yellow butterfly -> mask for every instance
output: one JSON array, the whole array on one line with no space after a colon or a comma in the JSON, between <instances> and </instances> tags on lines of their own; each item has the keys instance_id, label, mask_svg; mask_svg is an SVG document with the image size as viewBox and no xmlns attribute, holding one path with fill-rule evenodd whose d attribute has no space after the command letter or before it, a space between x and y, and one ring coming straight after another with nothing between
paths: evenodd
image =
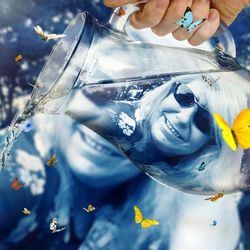
<instances>
[{"instance_id":1,"label":"yellow butterfly","mask_svg":"<svg viewBox=\"0 0 250 250\"><path fill-rule=\"evenodd\" d=\"M19 62L22 61L23 58L21 54L17 55L15 58L15 62Z\"/></svg>"},{"instance_id":2,"label":"yellow butterfly","mask_svg":"<svg viewBox=\"0 0 250 250\"><path fill-rule=\"evenodd\" d=\"M66 36L63 34L48 34L44 32L42 28L38 25L34 27L35 32L41 37L43 41L54 40L64 37Z\"/></svg>"},{"instance_id":3,"label":"yellow butterfly","mask_svg":"<svg viewBox=\"0 0 250 250\"><path fill-rule=\"evenodd\" d=\"M26 208L24 208L22 212L23 212L24 215L30 215L31 213L31 211Z\"/></svg>"},{"instance_id":4,"label":"yellow butterfly","mask_svg":"<svg viewBox=\"0 0 250 250\"><path fill-rule=\"evenodd\" d=\"M143 216L141 210L136 206L134 206L135 215L134 219L136 224L141 223L141 227L143 228L147 228L155 225L157 225L160 223L156 220L152 219L147 219L143 218Z\"/></svg>"},{"instance_id":5,"label":"yellow butterfly","mask_svg":"<svg viewBox=\"0 0 250 250\"><path fill-rule=\"evenodd\" d=\"M97 207L95 207L90 204L89 204L87 208L82 207L82 209L83 209L87 212L91 212L97 209L95 208Z\"/></svg>"},{"instance_id":6,"label":"yellow butterfly","mask_svg":"<svg viewBox=\"0 0 250 250\"><path fill-rule=\"evenodd\" d=\"M232 128L232 130L226 122L218 113L214 113L214 117L218 126L222 131L222 136L225 141L230 147L231 149L235 151L239 144L243 149L247 149L250 148L250 109L246 109L242 111L241 111L238 115L234 121Z\"/></svg>"}]
</instances>

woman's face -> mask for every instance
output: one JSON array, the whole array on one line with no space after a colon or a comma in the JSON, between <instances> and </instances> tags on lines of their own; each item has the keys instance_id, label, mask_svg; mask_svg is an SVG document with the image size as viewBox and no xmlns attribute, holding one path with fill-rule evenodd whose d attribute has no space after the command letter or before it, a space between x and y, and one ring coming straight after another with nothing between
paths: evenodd
<instances>
[{"instance_id":1,"label":"woman's face","mask_svg":"<svg viewBox=\"0 0 250 250\"><path fill-rule=\"evenodd\" d=\"M64 127L68 134L64 136L67 138L67 143L62 143L63 147L62 149L71 169L79 180L88 185L95 187L104 187L113 186L123 182L139 174L139 170L124 156L112 145L101 137L86 127L74 121L70 117L66 116L64 120ZM88 100L82 100L84 103L78 103L77 101L84 97L80 92L75 98L76 105L80 107Z\"/></svg>"},{"instance_id":2,"label":"woman's face","mask_svg":"<svg viewBox=\"0 0 250 250\"><path fill-rule=\"evenodd\" d=\"M166 98L162 100L154 112L151 118L151 130L152 138L157 148L158 148L169 156L186 155L191 154L198 150L209 141L210 137L204 133L199 129L195 123L194 118L196 114L198 109L198 105L196 104L188 107L184 107L179 104L174 95L172 91ZM207 97L205 93L206 89L201 87L201 82L197 80L194 80L186 85L193 93L195 97L197 102L203 107L207 107Z\"/></svg>"}]
</instances>

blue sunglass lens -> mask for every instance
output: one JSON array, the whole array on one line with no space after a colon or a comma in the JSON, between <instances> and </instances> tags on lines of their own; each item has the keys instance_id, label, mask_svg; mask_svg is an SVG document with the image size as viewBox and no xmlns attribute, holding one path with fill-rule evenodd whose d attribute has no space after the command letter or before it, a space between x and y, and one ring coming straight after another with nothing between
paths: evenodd
<instances>
[{"instance_id":1,"label":"blue sunglass lens","mask_svg":"<svg viewBox=\"0 0 250 250\"><path fill-rule=\"evenodd\" d=\"M174 92L174 96L177 102L183 107L190 107L194 105L195 103L195 97L192 91L187 87L185 83L181 83L177 82L175 83ZM198 105L198 109L196 114L194 117L194 123L198 129L202 132L206 134L208 134L211 132L212 122L211 114L208 111L201 107L197 104Z\"/></svg>"}]
</instances>

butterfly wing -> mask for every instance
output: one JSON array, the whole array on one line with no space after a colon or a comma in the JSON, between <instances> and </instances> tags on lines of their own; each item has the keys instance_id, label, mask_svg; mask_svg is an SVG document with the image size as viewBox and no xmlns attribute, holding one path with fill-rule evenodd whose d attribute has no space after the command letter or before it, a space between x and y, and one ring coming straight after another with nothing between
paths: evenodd
<instances>
[{"instance_id":1,"label":"butterfly wing","mask_svg":"<svg viewBox=\"0 0 250 250\"><path fill-rule=\"evenodd\" d=\"M56 155L53 155L47 162L48 167L49 166L53 166L52 165L57 162Z\"/></svg>"},{"instance_id":2,"label":"butterfly wing","mask_svg":"<svg viewBox=\"0 0 250 250\"><path fill-rule=\"evenodd\" d=\"M222 198L224 195L224 191L221 192L217 194L218 198Z\"/></svg>"},{"instance_id":3,"label":"butterfly wing","mask_svg":"<svg viewBox=\"0 0 250 250\"><path fill-rule=\"evenodd\" d=\"M52 233L55 233L60 232L66 229L66 227L62 227L62 228L54 230Z\"/></svg>"},{"instance_id":4,"label":"butterfly wing","mask_svg":"<svg viewBox=\"0 0 250 250\"><path fill-rule=\"evenodd\" d=\"M57 34L56 38L58 38L56 39L62 38L66 36L65 34Z\"/></svg>"},{"instance_id":5,"label":"butterfly wing","mask_svg":"<svg viewBox=\"0 0 250 250\"><path fill-rule=\"evenodd\" d=\"M91 204L89 204L87 210L88 208L89 213L90 212L95 210L95 206L94 208Z\"/></svg>"},{"instance_id":6,"label":"butterfly wing","mask_svg":"<svg viewBox=\"0 0 250 250\"><path fill-rule=\"evenodd\" d=\"M40 35L43 40L46 40L47 39L47 35L46 34L43 30L39 25L38 25L34 27L35 30L38 35Z\"/></svg>"},{"instance_id":7,"label":"butterfly wing","mask_svg":"<svg viewBox=\"0 0 250 250\"><path fill-rule=\"evenodd\" d=\"M204 170L206 166L205 162L202 162L198 170L201 171L203 171Z\"/></svg>"},{"instance_id":8,"label":"butterfly wing","mask_svg":"<svg viewBox=\"0 0 250 250\"><path fill-rule=\"evenodd\" d=\"M97 208L91 205L91 211L93 211Z\"/></svg>"},{"instance_id":9,"label":"butterfly wing","mask_svg":"<svg viewBox=\"0 0 250 250\"><path fill-rule=\"evenodd\" d=\"M143 216L140 209L136 206L134 206L135 215L134 219L136 224L137 224L143 221Z\"/></svg>"},{"instance_id":10,"label":"butterfly wing","mask_svg":"<svg viewBox=\"0 0 250 250\"><path fill-rule=\"evenodd\" d=\"M52 164L55 164L57 162L57 158L55 154L52 156Z\"/></svg>"},{"instance_id":11,"label":"butterfly wing","mask_svg":"<svg viewBox=\"0 0 250 250\"><path fill-rule=\"evenodd\" d=\"M82 209L83 209L87 212L88 212L90 211L86 208L82 207Z\"/></svg>"},{"instance_id":12,"label":"butterfly wing","mask_svg":"<svg viewBox=\"0 0 250 250\"><path fill-rule=\"evenodd\" d=\"M58 39L56 37L58 36L55 34L47 34L47 40L49 40Z\"/></svg>"},{"instance_id":13,"label":"butterfly wing","mask_svg":"<svg viewBox=\"0 0 250 250\"><path fill-rule=\"evenodd\" d=\"M20 62L23 58L21 54L17 55L15 58L15 62Z\"/></svg>"},{"instance_id":14,"label":"butterfly wing","mask_svg":"<svg viewBox=\"0 0 250 250\"><path fill-rule=\"evenodd\" d=\"M15 189L16 191L23 187L25 184L26 183L21 183L23 184L18 184Z\"/></svg>"},{"instance_id":15,"label":"butterfly wing","mask_svg":"<svg viewBox=\"0 0 250 250\"><path fill-rule=\"evenodd\" d=\"M24 207L23 212L25 215L30 215L31 213L31 211L26 208L25 209Z\"/></svg>"},{"instance_id":16,"label":"butterfly wing","mask_svg":"<svg viewBox=\"0 0 250 250\"><path fill-rule=\"evenodd\" d=\"M246 109L242 111L241 111L234 121L232 129L235 135L236 139L238 143L243 149L247 149L250 148L250 109Z\"/></svg>"},{"instance_id":17,"label":"butterfly wing","mask_svg":"<svg viewBox=\"0 0 250 250\"><path fill-rule=\"evenodd\" d=\"M66 36L63 34L47 34L46 38L47 36L47 40L55 40Z\"/></svg>"},{"instance_id":18,"label":"butterfly wing","mask_svg":"<svg viewBox=\"0 0 250 250\"><path fill-rule=\"evenodd\" d=\"M216 226L217 225L217 221L213 220L212 224L209 225L211 226Z\"/></svg>"},{"instance_id":19,"label":"butterfly wing","mask_svg":"<svg viewBox=\"0 0 250 250\"><path fill-rule=\"evenodd\" d=\"M187 27L187 32L190 33L194 30L195 30L196 27L200 25L204 20L205 22L205 19L202 19L198 20L190 24L188 28Z\"/></svg>"},{"instance_id":20,"label":"butterfly wing","mask_svg":"<svg viewBox=\"0 0 250 250\"><path fill-rule=\"evenodd\" d=\"M147 228L152 226L160 224L159 223L159 221L152 219L144 219L141 224L142 228Z\"/></svg>"},{"instance_id":21,"label":"butterfly wing","mask_svg":"<svg viewBox=\"0 0 250 250\"><path fill-rule=\"evenodd\" d=\"M51 231L55 231L57 228L57 218L53 218L50 224L50 229Z\"/></svg>"},{"instance_id":22,"label":"butterfly wing","mask_svg":"<svg viewBox=\"0 0 250 250\"><path fill-rule=\"evenodd\" d=\"M193 17L192 11L188 6L184 14L184 16L177 21L177 23L180 27L184 28L189 26L191 23L192 25Z\"/></svg>"},{"instance_id":23,"label":"butterfly wing","mask_svg":"<svg viewBox=\"0 0 250 250\"><path fill-rule=\"evenodd\" d=\"M210 201L213 202L217 201L219 198L218 196L215 196L211 198Z\"/></svg>"},{"instance_id":24,"label":"butterfly wing","mask_svg":"<svg viewBox=\"0 0 250 250\"><path fill-rule=\"evenodd\" d=\"M18 178L15 178L13 182L12 180L11 187L12 189L16 189L16 188L18 185Z\"/></svg>"},{"instance_id":25,"label":"butterfly wing","mask_svg":"<svg viewBox=\"0 0 250 250\"><path fill-rule=\"evenodd\" d=\"M42 36L44 35L44 33L42 29L39 25L38 25L34 27L34 29L36 32L38 34Z\"/></svg>"},{"instance_id":26,"label":"butterfly wing","mask_svg":"<svg viewBox=\"0 0 250 250\"><path fill-rule=\"evenodd\" d=\"M222 136L225 142L229 145L231 149L235 151L237 149L237 145L235 140L231 129L224 119L217 113L214 113L214 117L216 122L218 126L222 131Z\"/></svg>"}]
</instances>

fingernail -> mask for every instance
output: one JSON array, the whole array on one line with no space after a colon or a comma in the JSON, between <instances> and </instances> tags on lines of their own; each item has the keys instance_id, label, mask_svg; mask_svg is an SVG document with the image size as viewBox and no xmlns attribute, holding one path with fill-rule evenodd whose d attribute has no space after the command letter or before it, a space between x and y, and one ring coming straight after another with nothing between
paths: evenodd
<instances>
[{"instance_id":1,"label":"fingernail","mask_svg":"<svg viewBox=\"0 0 250 250\"><path fill-rule=\"evenodd\" d=\"M208 17L208 21L211 22L215 21L216 20L218 16L217 12L212 10L212 12L211 10Z\"/></svg>"}]
</instances>

